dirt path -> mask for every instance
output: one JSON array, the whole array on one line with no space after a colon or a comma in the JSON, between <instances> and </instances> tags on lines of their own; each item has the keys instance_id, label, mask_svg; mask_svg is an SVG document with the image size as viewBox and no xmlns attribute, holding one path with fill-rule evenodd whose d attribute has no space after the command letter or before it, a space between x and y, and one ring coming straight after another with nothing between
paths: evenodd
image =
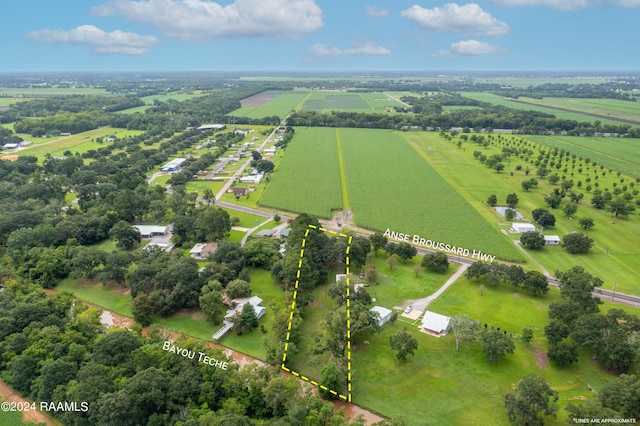
<instances>
[{"instance_id":1,"label":"dirt path","mask_svg":"<svg viewBox=\"0 0 640 426\"><path fill-rule=\"evenodd\" d=\"M34 402L23 397L12 388L0 379L0 399L9 402L15 402L30 403ZM22 417L25 422L42 423L48 426L58 426L60 423L55 422L45 414L39 411L22 411Z\"/></svg>"}]
</instances>

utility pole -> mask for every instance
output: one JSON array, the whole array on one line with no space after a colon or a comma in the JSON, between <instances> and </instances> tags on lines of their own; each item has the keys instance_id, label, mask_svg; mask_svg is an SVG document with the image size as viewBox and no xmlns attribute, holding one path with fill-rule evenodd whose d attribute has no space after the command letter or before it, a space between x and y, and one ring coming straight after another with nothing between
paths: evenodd
<instances>
[{"instance_id":1,"label":"utility pole","mask_svg":"<svg viewBox=\"0 0 640 426\"><path fill-rule=\"evenodd\" d=\"M613 304L615 297L615 281L613 284L613 289L612 302Z\"/></svg>"}]
</instances>

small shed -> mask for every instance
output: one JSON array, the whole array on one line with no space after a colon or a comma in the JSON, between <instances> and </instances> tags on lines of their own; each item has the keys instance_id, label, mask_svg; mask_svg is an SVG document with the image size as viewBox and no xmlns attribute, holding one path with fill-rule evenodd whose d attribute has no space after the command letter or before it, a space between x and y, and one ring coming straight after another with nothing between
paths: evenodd
<instances>
[{"instance_id":1,"label":"small shed","mask_svg":"<svg viewBox=\"0 0 640 426\"><path fill-rule=\"evenodd\" d=\"M255 234L256 237L272 237L275 233L276 231L273 229L263 229Z\"/></svg>"},{"instance_id":2,"label":"small shed","mask_svg":"<svg viewBox=\"0 0 640 426\"><path fill-rule=\"evenodd\" d=\"M432 334L437 336L441 336L446 335L449 330L451 326L451 318L447 316L435 313L436 312L426 311L423 317L422 321L421 326L427 333Z\"/></svg>"},{"instance_id":3,"label":"small shed","mask_svg":"<svg viewBox=\"0 0 640 426\"><path fill-rule=\"evenodd\" d=\"M284 228L279 231L280 237L285 238L287 238L289 236L290 232L290 228Z\"/></svg>"},{"instance_id":4,"label":"small shed","mask_svg":"<svg viewBox=\"0 0 640 426\"><path fill-rule=\"evenodd\" d=\"M370 309L370 310L377 318L377 322L378 326L382 326L383 325L390 320L392 315L392 311L389 309L379 306L375 306Z\"/></svg>"},{"instance_id":5,"label":"small shed","mask_svg":"<svg viewBox=\"0 0 640 426\"><path fill-rule=\"evenodd\" d=\"M206 245L206 243L196 243L190 251L190 256L193 257L198 258L202 258L204 257L203 252Z\"/></svg>"},{"instance_id":6,"label":"small shed","mask_svg":"<svg viewBox=\"0 0 640 426\"><path fill-rule=\"evenodd\" d=\"M514 222L513 224L512 222L512 228L516 233L535 232L536 230L535 226L533 224L527 223L518 223Z\"/></svg>"},{"instance_id":7,"label":"small shed","mask_svg":"<svg viewBox=\"0 0 640 426\"><path fill-rule=\"evenodd\" d=\"M560 245L560 237L557 235L544 235L545 246L546 245Z\"/></svg>"}]
</instances>

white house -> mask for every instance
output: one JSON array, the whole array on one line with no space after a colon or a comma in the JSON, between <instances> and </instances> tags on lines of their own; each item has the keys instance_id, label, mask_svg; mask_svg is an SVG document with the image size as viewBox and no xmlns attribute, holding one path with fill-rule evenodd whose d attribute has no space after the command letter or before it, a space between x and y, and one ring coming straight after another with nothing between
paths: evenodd
<instances>
[{"instance_id":1,"label":"white house","mask_svg":"<svg viewBox=\"0 0 640 426\"><path fill-rule=\"evenodd\" d=\"M272 155L276 154L276 150L277 151L275 147L271 147L264 150L264 154L268 155Z\"/></svg>"},{"instance_id":2,"label":"white house","mask_svg":"<svg viewBox=\"0 0 640 426\"><path fill-rule=\"evenodd\" d=\"M173 172L179 170L183 162L186 161L186 158L176 158L167 163L159 169L162 171L165 172Z\"/></svg>"},{"instance_id":3,"label":"white house","mask_svg":"<svg viewBox=\"0 0 640 426\"><path fill-rule=\"evenodd\" d=\"M428 334L433 334L439 337L447 334L451 326L451 319L450 317L435 313L430 311L426 311L424 315L422 321L421 326Z\"/></svg>"},{"instance_id":4,"label":"white house","mask_svg":"<svg viewBox=\"0 0 640 426\"><path fill-rule=\"evenodd\" d=\"M519 223L513 222L512 224L512 228L516 233L535 232L536 230L535 226L533 224L527 223Z\"/></svg>"},{"instance_id":5,"label":"white house","mask_svg":"<svg viewBox=\"0 0 640 426\"><path fill-rule=\"evenodd\" d=\"M390 320L392 315L392 311L389 309L379 306L375 306L370 309L371 313L372 311L377 318L377 322L378 326L382 326L383 325Z\"/></svg>"},{"instance_id":6,"label":"white house","mask_svg":"<svg viewBox=\"0 0 640 426\"><path fill-rule=\"evenodd\" d=\"M4 149L17 149L19 146L19 144L17 143L8 143L3 146Z\"/></svg>"},{"instance_id":7,"label":"white house","mask_svg":"<svg viewBox=\"0 0 640 426\"><path fill-rule=\"evenodd\" d=\"M260 319L266 313L266 308L261 306L262 299L256 296L253 296L248 298L242 298L234 299L231 301L233 308L227 311L224 320L223 325L213 336L213 340L218 340L232 328L234 324L234 318L241 313L245 304L250 303L254 308L257 318Z\"/></svg>"},{"instance_id":8,"label":"white house","mask_svg":"<svg viewBox=\"0 0 640 426\"><path fill-rule=\"evenodd\" d=\"M159 236L166 235L168 226L158 225L134 225L132 226L140 232L141 238L150 238L154 236Z\"/></svg>"},{"instance_id":9,"label":"white house","mask_svg":"<svg viewBox=\"0 0 640 426\"><path fill-rule=\"evenodd\" d=\"M545 246L546 245L560 245L560 237L557 235L544 235Z\"/></svg>"}]
</instances>

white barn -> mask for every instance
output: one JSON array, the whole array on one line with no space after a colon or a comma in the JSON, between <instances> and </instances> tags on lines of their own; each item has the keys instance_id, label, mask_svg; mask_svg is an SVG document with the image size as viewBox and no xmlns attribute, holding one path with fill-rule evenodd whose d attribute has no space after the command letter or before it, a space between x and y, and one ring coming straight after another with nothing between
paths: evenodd
<instances>
[{"instance_id":1,"label":"white barn","mask_svg":"<svg viewBox=\"0 0 640 426\"><path fill-rule=\"evenodd\" d=\"M513 222L512 224L512 228L516 233L535 232L536 230L535 226L533 224L527 223L519 223Z\"/></svg>"},{"instance_id":2,"label":"white barn","mask_svg":"<svg viewBox=\"0 0 640 426\"><path fill-rule=\"evenodd\" d=\"M560 237L557 235L544 235L545 245L560 245Z\"/></svg>"},{"instance_id":3,"label":"white barn","mask_svg":"<svg viewBox=\"0 0 640 426\"><path fill-rule=\"evenodd\" d=\"M377 317L377 322L378 326L382 326L383 325L390 320L392 315L392 311L389 309L379 306L375 306L370 309L371 313L372 311Z\"/></svg>"}]
</instances>

